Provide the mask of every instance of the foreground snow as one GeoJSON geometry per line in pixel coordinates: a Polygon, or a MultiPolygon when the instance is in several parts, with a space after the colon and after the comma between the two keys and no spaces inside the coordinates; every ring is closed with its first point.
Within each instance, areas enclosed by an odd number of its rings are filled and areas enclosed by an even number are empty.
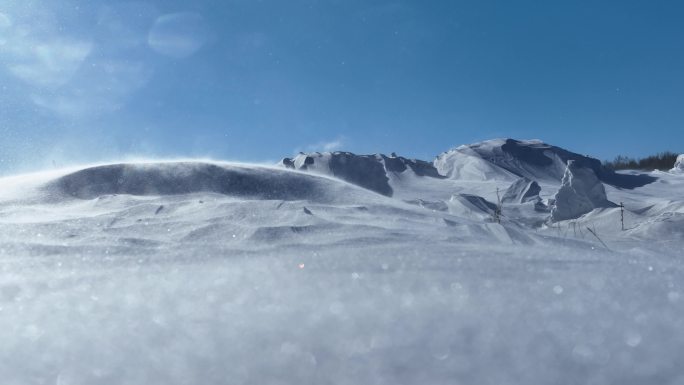
{"type": "MultiPolygon", "coordinates": [[[[684,180],[679,174],[651,173],[658,181],[632,190],[606,186],[608,200],[625,203],[627,231],[620,231],[620,208],[597,209],[576,220],[546,223],[548,212],[535,211],[536,200],[504,205],[502,224],[493,222],[486,202],[517,179],[506,172],[503,179],[421,178],[408,171],[391,175],[392,198],[332,178],[263,166],[197,162],[113,165],[2,179],[0,185],[0,374],[3,384],[268,384],[272,383],[399,384],[549,384],[676,384],[684,382],[684,331],[684,270],[680,259],[684,244],[684,212],[681,197],[684,180]],[[587,230],[595,231],[605,246],[587,230]]],[[[543,179],[539,199],[553,197],[559,186],[543,179]]],[[[483,165],[475,161],[475,169],[452,171],[470,175],[483,165]]]]}

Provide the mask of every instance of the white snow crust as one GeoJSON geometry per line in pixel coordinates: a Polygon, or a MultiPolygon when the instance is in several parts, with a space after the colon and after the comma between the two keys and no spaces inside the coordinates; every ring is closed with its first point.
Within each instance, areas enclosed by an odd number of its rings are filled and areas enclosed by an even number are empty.
{"type": "Polygon", "coordinates": [[[436,167],[442,174],[459,179],[489,180],[496,179],[503,179],[509,176],[511,182],[520,178],[525,178],[539,182],[558,183],[564,176],[567,163],[572,160],[578,166],[591,169],[602,182],[618,187],[630,189],[641,187],[653,182],[654,178],[647,175],[630,175],[618,174],[604,167],[598,159],[568,151],[559,147],[550,145],[538,140],[496,139],[473,144],[461,146],[440,155],[434,162],[436,167]]]}
{"type": "Polygon", "coordinates": [[[539,201],[540,199],[539,195],[541,188],[537,182],[525,178],[521,178],[510,186],[506,191],[501,199],[504,203],[523,203],[531,201],[539,201]]]}
{"type": "Polygon", "coordinates": [[[555,203],[550,215],[554,221],[573,219],[577,218],[597,208],[615,206],[608,201],[604,186],[598,179],[591,169],[578,166],[571,159],[568,163],[560,188],[554,198],[555,203]]]}
{"type": "MultiPolygon", "coordinates": [[[[539,178],[539,199],[523,199],[525,188],[516,189],[516,198],[502,203],[500,222],[494,219],[498,191],[503,192],[520,177],[488,160],[474,155],[470,145],[442,156],[434,162],[442,177],[423,177],[410,169],[395,171],[378,156],[392,196],[359,186],[349,173],[343,179],[330,172],[209,161],[149,162],[96,165],[0,179],[0,379],[7,385],[58,384],[539,384],[677,384],[684,381],[684,305],[684,198],[684,178],[672,173],[648,173],[650,183],[629,189],[601,183],[593,171],[571,165],[562,180],[539,178]],[[539,205],[555,198],[557,207],[577,215],[574,205],[585,207],[580,218],[551,220],[551,213],[539,205]],[[620,209],[604,203],[609,201],[625,203],[625,231],[621,230],[620,209]]],[[[645,177],[628,171],[616,176],[625,180],[645,177]]],[[[557,172],[539,169],[537,175],[557,172]]]]}
{"type": "MultiPolygon", "coordinates": [[[[438,156],[434,162],[435,166],[440,173],[452,179],[482,181],[497,179],[508,180],[506,179],[515,180],[515,175],[482,158],[483,157],[468,146],[460,146],[438,156]]],[[[501,143],[497,142],[491,143],[492,145],[501,143]]]]}
{"type": "Polygon", "coordinates": [[[684,154],[680,154],[677,158],[673,168],[672,168],[671,172],[676,173],[684,173],[684,154]]]}

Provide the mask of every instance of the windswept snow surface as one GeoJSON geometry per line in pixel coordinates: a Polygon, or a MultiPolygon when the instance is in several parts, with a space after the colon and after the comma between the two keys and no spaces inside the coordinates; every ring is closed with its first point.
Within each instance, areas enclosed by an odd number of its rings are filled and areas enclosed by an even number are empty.
{"type": "MultiPolygon", "coordinates": [[[[620,208],[599,208],[576,219],[549,224],[549,213],[535,210],[535,201],[504,203],[501,224],[493,222],[490,213],[498,188],[504,191],[518,177],[499,167],[494,179],[433,178],[399,172],[389,176],[392,198],[338,179],[312,173],[254,165],[190,161],[113,164],[0,179],[0,376],[3,384],[388,384],[684,384],[684,268],[681,260],[684,247],[684,177],[670,173],[650,173],[655,182],[629,190],[606,185],[607,199],[625,203],[625,231],[620,230],[620,208]],[[589,227],[600,237],[605,246],[587,231],[589,227]]],[[[539,181],[541,199],[549,199],[559,189],[560,181],[539,181]]]]}

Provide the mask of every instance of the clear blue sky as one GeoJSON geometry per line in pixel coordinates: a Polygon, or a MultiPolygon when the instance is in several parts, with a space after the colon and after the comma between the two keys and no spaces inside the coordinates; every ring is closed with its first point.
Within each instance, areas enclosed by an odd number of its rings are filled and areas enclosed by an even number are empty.
{"type": "Polygon", "coordinates": [[[298,150],[340,149],[363,153],[395,151],[404,155],[429,159],[453,146],[496,137],[535,138],[601,158],[611,158],[619,153],[640,156],[663,150],[684,151],[684,3],[677,1],[434,0],[428,1],[317,0],[180,0],[126,1],[4,0],[0,5],[0,174],[74,162],[113,159],[134,155],[144,157],[198,156],[251,161],[275,161],[298,150]]]}

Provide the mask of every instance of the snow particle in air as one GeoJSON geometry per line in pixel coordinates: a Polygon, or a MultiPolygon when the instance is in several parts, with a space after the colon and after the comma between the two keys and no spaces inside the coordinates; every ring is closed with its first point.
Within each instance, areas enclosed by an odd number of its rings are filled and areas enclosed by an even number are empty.
{"type": "Polygon", "coordinates": [[[45,333],[37,326],[32,324],[28,324],[23,330],[23,337],[24,337],[32,341],[35,341],[43,335],[45,333]]]}
{"type": "Polygon", "coordinates": [[[559,285],[557,285],[553,287],[553,292],[557,295],[561,295],[564,291],[563,287],[559,285]]]}
{"type": "Polygon", "coordinates": [[[442,361],[448,359],[451,353],[451,349],[447,342],[443,340],[437,341],[432,342],[429,346],[430,353],[433,358],[437,360],[442,361]]]}
{"type": "Polygon", "coordinates": [[[675,291],[670,291],[667,296],[669,301],[673,303],[677,302],[680,298],[680,293],[675,291]]]}
{"type": "Polygon", "coordinates": [[[280,352],[284,354],[292,355],[297,354],[301,351],[300,350],[299,346],[293,343],[289,342],[286,342],[281,345],[280,352]]]}
{"type": "Polygon", "coordinates": [[[590,346],[586,345],[577,345],[573,348],[572,353],[574,357],[580,360],[588,360],[586,361],[593,359],[595,354],[593,350],[590,346]]]}
{"type": "Polygon", "coordinates": [[[344,313],[344,306],[342,303],[338,302],[334,302],[329,306],[329,310],[331,314],[338,315],[344,313]]]}
{"type": "Polygon", "coordinates": [[[642,341],[642,336],[638,333],[634,332],[630,332],[626,334],[625,338],[625,342],[628,346],[633,347],[637,347],[642,341]]]}

